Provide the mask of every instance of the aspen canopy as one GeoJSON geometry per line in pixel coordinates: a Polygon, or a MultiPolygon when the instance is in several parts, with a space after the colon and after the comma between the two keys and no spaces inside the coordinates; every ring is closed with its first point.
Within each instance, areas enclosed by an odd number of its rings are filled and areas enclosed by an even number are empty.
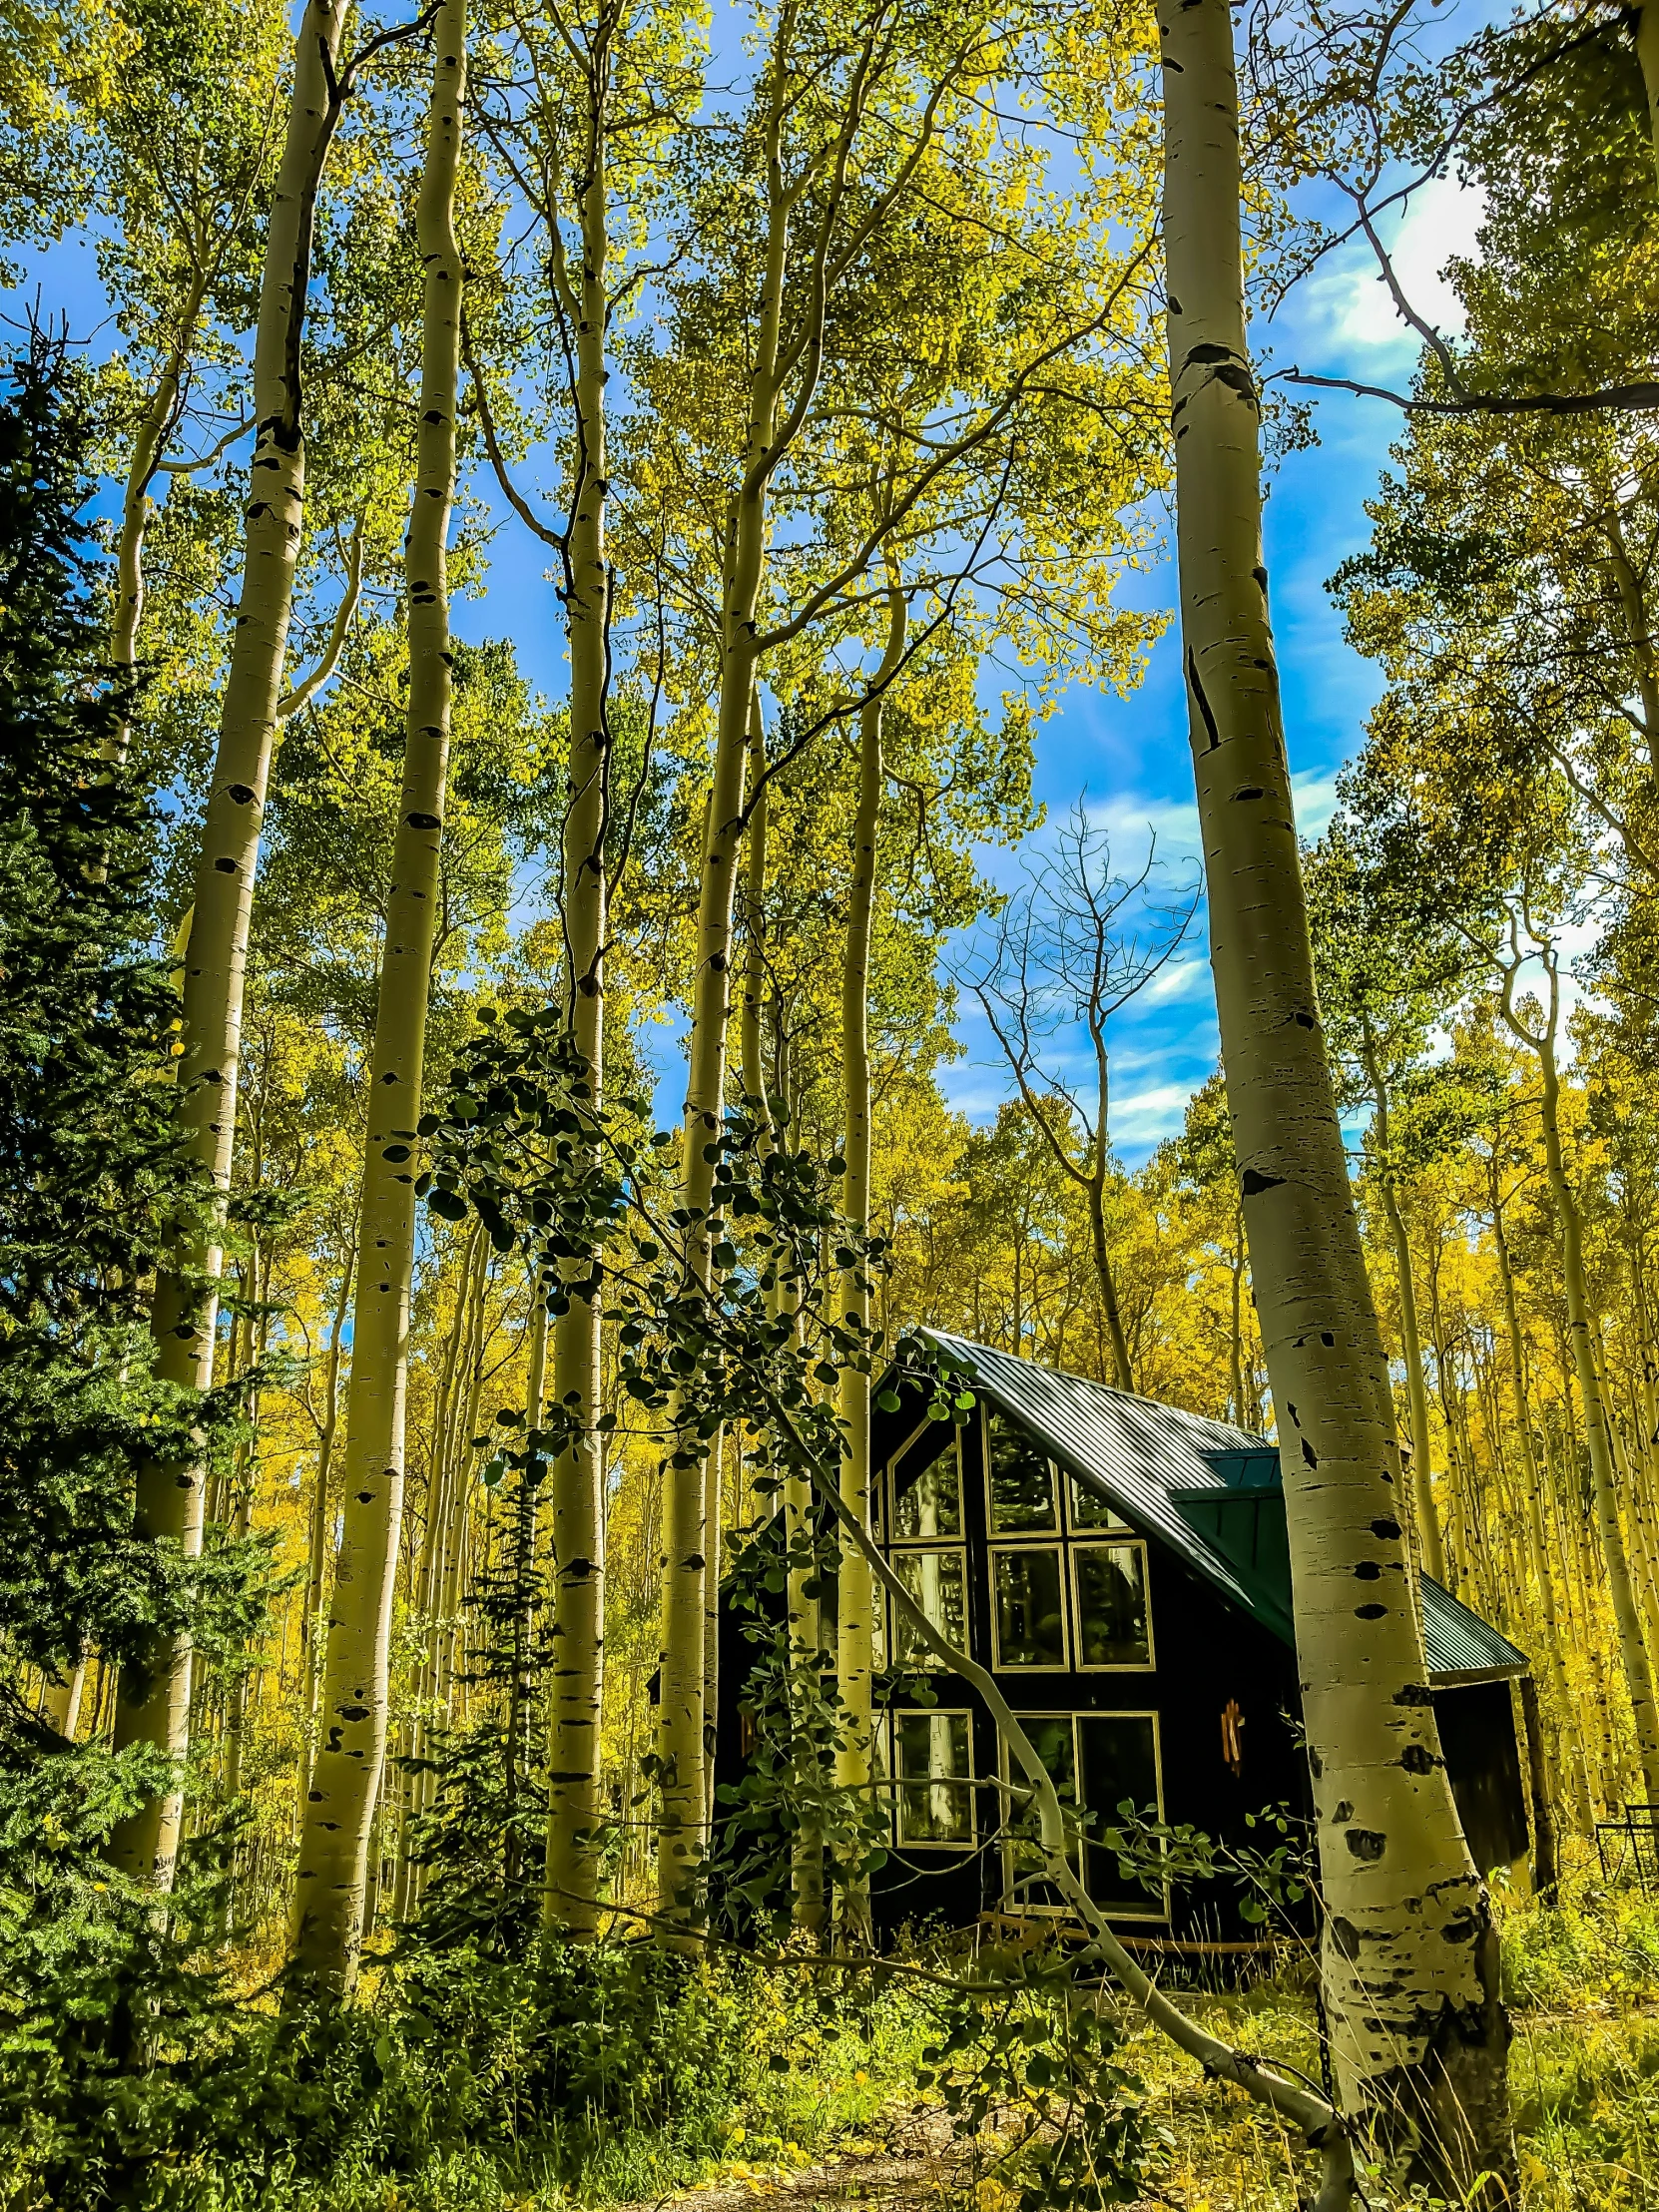
{"type": "Polygon", "coordinates": [[[1640,2212],[1659,2182],[1659,9],[1582,0],[0,0],[0,2212],[475,2212],[663,2203],[692,2190],[1018,2211],[1422,2206],[1640,2212]]]}

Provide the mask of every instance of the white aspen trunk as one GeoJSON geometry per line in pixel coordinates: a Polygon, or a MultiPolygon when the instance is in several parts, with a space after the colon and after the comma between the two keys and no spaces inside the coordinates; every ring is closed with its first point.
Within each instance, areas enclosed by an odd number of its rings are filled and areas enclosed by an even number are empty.
{"type": "MultiPolygon", "coordinates": [[[[766,1079],[763,1026],[766,997],[766,902],[771,789],[765,782],[764,729],[758,695],[752,697],[749,735],[749,781],[751,790],[744,897],[746,948],[740,1011],[741,1084],[748,1109],[763,1124],[762,1150],[770,1150],[776,1140],[770,1088],[766,1079]]],[[[786,1580],[786,1627],[792,1675],[792,1718],[798,1730],[793,1748],[796,1782],[803,1789],[810,1784],[817,1751],[800,1726],[810,1682],[815,1678],[820,1660],[821,1628],[819,1600],[806,1596],[810,1573],[800,1566],[789,1569],[786,1580]]],[[[821,1829],[811,1820],[797,1827],[792,1840],[792,1922],[817,1944],[825,1919],[824,1860],[821,1829]]],[[[798,1475],[787,1475],[781,1502],[787,1548],[793,1555],[805,1545],[812,1521],[811,1486],[798,1475]]],[[[772,1294],[772,1312],[782,1313],[786,1293],[781,1283],[772,1294]]],[[[782,1112],[785,1089],[781,1067],[776,1086],[782,1112]]]]}
{"type": "Polygon", "coordinates": [[[1635,45],[1643,80],[1649,119],[1649,131],[1656,173],[1659,177],[1659,0],[1643,0],[1635,15],[1635,45]]]}
{"type": "Polygon", "coordinates": [[[706,1463],[708,1485],[706,1503],[707,1551],[704,1635],[704,1687],[703,1694],[706,1760],[706,1820],[712,1832],[715,1812],[715,1753],[718,1740],[719,1704],[719,1599],[722,1565],[724,1498],[724,1468],[728,1431],[724,1425],[718,1432],[706,1463]]]}
{"type": "MultiPolygon", "coordinates": [[[[271,210],[254,355],[257,436],[245,522],[244,573],[184,964],[179,1110],[185,1157],[206,1171],[217,1193],[229,1190],[234,1147],[246,959],[263,809],[270,768],[303,512],[304,454],[297,374],[315,196],[336,113],[327,76],[336,57],[348,0],[307,0],[295,45],[294,76],[284,147],[271,210]]],[[[213,1384],[222,1250],[212,1241],[195,1244],[159,1274],[151,1312],[160,1378],[202,1393],[213,1384]]],[[[147,1742],[181,1765],[189,1744],[192,1657],[188,1635],[157,1644],[121,1676],[117,1690],[114,1748],[147,1742]]],[[[196,1457],[181,1464],[150,1464],[138,1476],[135,1518],[141,1536],[200,1555],[205,1505],[203,1463],[196,1457]]],[[[107,1855],[123,1871],[170,1889],[180,1837],[183,1786],[174,1786],[115,1829],[107,1855]]]]}
{"type": "MultiPolygon", "coordinates": [[[[870,1203],[872,1109],[868,1033],[870,944],[879,865],[878,834],[884,776],[882,733],[885,688],[902,659],[908,604],[889,560],[887,588],[888,628],[885,650],[859,715],[858,779],[842,982],[841,1041],[845,1170],[840,1207],[853,1232],[867,1233],[870,1203]]],[[[836,1581],[836,1685],[841,1707],[833,1777],[838,1788],[866,1799],[871,1786],[872,1680],[874,1657],[874,1586],[865,1553],[842,1542],[836,1581]]],[[[870,1360],[868,1351],[840,1369],[836,1408],[843,1435],[839,1482],[841,1500],[861,1530],[871,1533],[870,1360]]],[[[867,1950],[872,1939],[867,1879],[843,1875],[838,1890],[838,1938],[847,1950],[867,1950]]],[[[854,1338],[868,1344],[869,1296],[863,1263],[840,1271],[840,1321],[854,1338]]]]}
{"type": "Polygon", "coordinates": [[[45,1686],[43,1713],[49,1725],[63,1737],[72,1740],[76,1738],[87,1668],[84,1655],[68,1671],[62,1681],[48,1681],[45,1686]]]}
{"type": "MultiPolygon", "coordinates": [[[[515,1810],[521,1783],[527,1776],[527,1733],[534,1684],[532,1657],[537,1611],[534,1594],[540,1512],[540,1478],[527,1467],[520,1472],[508,1534],[513,1547],[515,1591],[521,1602],[513,1622],[513,1659],[509,1688],[505,1754],[509,1812],[515,1810]]],[[[531,1271],[525,1408],[526,1454],[535,1453],[534,1437],[544,1418],[550,1327],[545,1285],[538,1266],[531,1271]]],[[[523,1872],[518,1823],[510,1822],[504,1869],[509,1886],[517,1885],[523,1872]]]]}
{"type": "MultiPolygon", "coordinates": [[[[582,268],[568,275],[554,224],[555,252],[576,328],[576,469],[568,543],[566,622],[571,667],[570,792],[562,846],[570,1024],[593,1107],[603,1104],[610,746],[606,704],[610,586],[605,534],[608,467],[605,405],[608,236],[607,117],[598,83],[592,88],[580,213],[582,268]]],[[[544,1919],[582,1941],[597,1936],[600,1875],[600,1729],[603,1695],[605,1537],[602,1462],[598,1429],[601,1363],[599,1303],[574,1296],[553,1330],[554,1402],[578,1425],[571,1447],[557,1458],[551,1477],[555,1657],[550,1677],[550,1729],[544,1919]]]]}
{"type": "Polygon", "coordinates": [[[1232,23],[1226,0],[1162,0],[1167,280],[1183,644],[1225,1071],[1261,1327],[1278,1417],[1290,1535],[1298,1648],[1325,1906],[1323,1988],[1345,2108],[1442,2192],[1494,2173],[1518,2194],[1508,2117],[1497,1939],[1486,1896],[1461,1837],[1436,1731],[1407,1550],[1388,1368],[1370,1289],[1317,1004],[1263,566],[1259,400],[1246,342],[1240,227],[1240,151],[1232,23]]]}
{"type": "Polygon", "coordinates": [[[1510,1386],[1514,1420],[1521,1446],[1525,1492],[1524,1509],[1532,1565],[1545,1631],[1545,1659],[1568,1767],[1576,1794],[1575,1813],[1582,1834],[1593,1829],[1593,1813],[1584,1776],[1575,1705],[1568,1686],[1562,1655],[1562,1635],[1541,1512],[1547,1481],[1538,1461],[1526,1393],[1524,1348],[1507,1239],[1494,1188],[1492,1217],[1505,1314],[1510,1386]]]}
{"type": "Polygon", "coordinates": [[[1431,1445],[1420,1331],[1408,1235],[1387,1155],[1389,1140],[1389,1106],[1387,1088],[1373,1058],[1367,1064],[1376,1112],[1378,1138],[1383,1157],[1380,1182],[1393,1257],[1401,1323],[1401,1355],[1405,1373],[1411,1452],[1410,1478],[1416,1536],[1422,1569],[1444,1586],[1447,1577],[1431,1478],[1431,1445]]]}
{"type": "Polygon", "coordinates": [[[1619,1493],[1609,1412],[1601,1379],[1584,1262],[1581,1210],[1567,1170],[1559,1123],[1559,1077],[1556,1054],[1560,993],[1552,954],[1545,959],[1549,995],[1542,1028],[1533,1032],[1514,1010],[1515,971],[1511,968],[1504,976],[1503,1012],[1513,1034],[1534,1052],[1540,1067],[1540,1119],[1547,1176],[1557,1215],[1568,1339],[1584,1421],[1598,1534],[1614,1619],[1620,1662],[1631,1705],[1643,1788],[1647,1803],[1659,1805],[1659,1712],[1650,1660],[1643,1636],[1639,1602],[1620,1519],[1619,1493]]]}
{"type": "MultiPolygon", "coordinates": [[[[703,844],[679,1205],[690,1225],[686,1232],[688,1274],[706,1275],[715,1167],[723,1140],[733,912],[747,754],[757,675],[756,633],[766,559],[768,483],[774,467],[781,321],[790,204],[782,174],[783,86],[778,79],[765,145],[770,214],[742,480],[728,513],[723,557],[720,674],[713,777],[703,844]]],[[[702,1625],[705,1600],[705,1461],[708,1446],[676,1414],[675,1447],[664,1473],[664,1598],[659,1717],[661,1812],[658,1845],[658,1911],[668,1922],[689,1921],[693,1886],[704,1848],[702,1625]]]]}
{"type": "Polygon", "coordinates": [[[319,1726],[295,1877],[293,1949],[299,1980],[348,1992],[354,1980],[363,1928],[369,1848],[386,1739],[389,1645],[402,1507],[408,1325],[415,1242],[414,1160],[437,904],[452,696],[445,542],[454,492],[462,264],[453,224],[466,83],[466,0],[442,0],[434,25],[436,53],[416,229],[424,268],[420,413],[416,473],[405,552],[409,669],[405,748],[370,1071],[344,1465],[343,1524],[330,1611],[319,1726]]]}
{"type": "Polygon", "coordinates": [[[304,1730],[298,1767],[298,1832],[302,1827],[313,1752],[317,1694],[320,1682],[318,1636],[333,1547],[329,1509],[332,1464],[338,1429],[344,1330],[357,1257],[359,1227],[354,1218],[351,1238],[343,1255],[339,1297],[333,1314],[325,1373],[323,1418],[320,1427],[308,1536],[306,1585],[299,1627],[300,1667],[304,1730]]]}

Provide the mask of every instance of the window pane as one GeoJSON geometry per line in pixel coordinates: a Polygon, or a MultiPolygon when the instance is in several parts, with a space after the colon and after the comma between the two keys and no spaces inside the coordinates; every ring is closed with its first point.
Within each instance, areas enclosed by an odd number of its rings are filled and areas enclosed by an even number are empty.
{"type": "Polygon", "coordinates": [[[1092,1487],[1087,1487],[1073,1475],[1070,1479],[1070,1509],[1072,1527],[1079,1529],[1125,1529],[1127,1525],[1110,1501],[1092,1487]]]}
{"type": "Polygon", "coordinates": [[[969,1732],[969,1716],[964,1713],[904,1713],[894,1715],[894,1736],[897,1755],[899,1842],[911,1844],[970,1844],[972,1839],[969,1732]]]}
{"type": "MultiPolygon", "coordinates": [[[[963,1554],[957,1549],[894,1553],[891,1563],[907,1593],[916,1601],[930,1623],[958,1650],[965,1642],[963,1554]]],[[[894,1663],[937,1668],[944,1663],[922,1642],[912,1624],[894,1608],[893,1625],[894,1663]]]]}
{"type": "Polygon", "coordinates": [[[1079,1665],[1085,1669],[1150,1664],[1144,1552],[1139,1544],[1090,1544],[1073,1550],[1078,1615],[1079,1665]]]}
{"type": "MultiPolygon", "coordinates": [[[[1082,1774],[1080,1795],[1091,1839],[1100,1837],[1121,1820],[1120,1807],[1126,1803],[1151,1821],[1159,1817],[1155,1722],[1150,1715],[1078,1715],[1082,1774]]],[[[1116,1852],[1093,1841],[1086,1848],[1086,1882],[1097,1904],[1144,1915],[1163,1912],[1163,1886],[1156,1882],[1150,1887],[1120,1871],[1116,1852]]]]}
{"type": "Polygon", "coordinates": [[[959,1465],[954,1432],[947,1432],[941,1439],[935,1431],[918,1439],[893,1463],[894,1531],[898,1540],[959,1535],[962,1529],[959,1465]]]}
{"type": "Polygon", "coordinates": [[[1046,1548],[994,1553],[994,1571],[998,1666],[1002,1668],[1034,1667],[1063,1668],[1065,1655],[1059,1550],[1046,1548]]]}
{"type": "MultiPolygon", "coordinates": [[[[1010,1885],[1023,1884],[1009,1900],[1016,1907],[1065,1907],[1063,1892],[1049,1882],[1031,1879],[1045,1863],[1035,1840],[1039,1820],[1022,1764],[1005,1746],[1006,1773],[1012,1792],[1009,1821],[1012,1834],[1006,1861],[1010,1885]]],[[[1075,1768],[1072,1718],[1068,1716],[1021,1716],[1022,1726],[1045,1770],[1054,1782],[1070,1827],[1075,1799],[1075,1768]]]]}
{"type": "Polygon", "coordinates": [[[997,1411],[988,1409],[986,1419],[991,1529],[999,1533],[1047,1531],[1057,1529],[1057,1510],[1052,1463],[1026,1431],[997,1411]]]}

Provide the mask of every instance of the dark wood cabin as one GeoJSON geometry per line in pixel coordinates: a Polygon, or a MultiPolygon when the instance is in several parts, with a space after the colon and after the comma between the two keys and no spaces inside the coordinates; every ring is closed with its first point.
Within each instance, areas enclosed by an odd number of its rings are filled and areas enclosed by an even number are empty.
{"type": "MultiPolygon", "coordinates": [[[[964,1425],[926,1420],[927,1392],[891,1378],[900,1409],[873,1415],[876,1535],[893,1567],[947,1637],[991,1670],[1060,1784],[1100,1830],[1126,1799],[1166,1824],[1189,1825],[1226,1846],[1259,1850],[1278,1841],[1247,1820],[1271,1807],[1310,1810],[1309,1780],[1300,1738],[1288,1539],[1277,1447],[1260,1436],[931,1331],[925,1335],[963,1371],[977,1403],[964,1425]]],[[[872,1886],[878,1928],[928,1920],[962,1928],[989,1914],[1055,1911],[1026,1884],[994,1780],[1018,1783],[989,1712],[963,1679],[933,1669],[888,1607],[886,1663],[898,1686],[878,1721],[878,1751],[892,1809],[892,1854],[872,1886]],[[904,1670],[927,1670],[934,1704],[903,1693],[904,1670]]],[[[1420,1582],[1431,1682],[1450,1779],[1472,1852],[1484,1871],[1525,1860],[1529,1839],[1509,1684],[1528,1670],[1524,1654],[1426,1576],[1420,1582]]],[[[1121,1874],[1116,1853],[1085,1841],[1083,1879],[1124,1933],[1200,1945],[1250,1938],[1236,1881],[1151,1891],[1121,1874]]],[[[745,1753],[741,1687],[723,1702],[716,1779],[730,1782],[745,1753]]],[[[723,1657],[741,1671],[745,1647],[734,1633],[723,1657]]]]}

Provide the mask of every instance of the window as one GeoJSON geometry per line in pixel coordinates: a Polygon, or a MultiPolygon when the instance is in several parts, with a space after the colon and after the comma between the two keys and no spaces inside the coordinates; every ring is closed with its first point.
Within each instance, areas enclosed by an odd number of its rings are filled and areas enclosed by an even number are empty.
{"type": "MultiPolygon", "coordinates": [[[[1009,1836],[1004,1848],[1004,1878],[1010,1906],[1017,1911],[1063,1912],[1069,1909],[1062,1893],[1051,1882],[1037,1878],[1044,1861],[1035,1840],[1039,1825],[1038,1814],[1022,1767],[1002,1742],[1003,1777],[1010,1787],[1007,1821],[1009,1836]]],[[[1075,1730],[1071,1715],[1021,1715],[1021,1724],[1046,1772],[1052,1779],[1070,1821],[1075,1817],[1075,1730]]]]}
{"type": "Polygon", "coordinates": [[[1092,1899],[1102,1908],[1125,1917],[1167,1918],[1169,1900],[1120,1870],[1117,1853],[1097,1841],[1121,1819],[1125,1803],[1144,1818],[1160,1820],[1162,1805],[1156,1716],[1148,1713],[1127,1714],[1080,1714],[1076,1716],[1081,1804],[1088,1815],[1084,1878],[1092,1899]]]}
{"type": "MultiPolygon", "coordinates": [[[[1098,1840],[1120,1822],[1124,1803],[1148,1819],[1163,1818],[1157,1717],[1143,1713],[1021,1716],[1022,1725],[1080,1835],[1075,1863],[1094,1902],[1117,1919],[1167,1920],[1168,1894],[1120,1871],[1118,1853],[1098,1840]]],[[[1018,1911],[1059,1912],[1070,1910],[1056,1886],[1035,1877],[1043,1862],[1034,1840],[1038,1823],[1024,1771],[1002,1742],[1002,1771],[1010,1789],[1009,1834],[1004,1846],[1004,1874],[1010,1908],[1018,1911]]]]}
{"type": "Polygon", "coordinates": [[[956,1430],[941,1432],[933,1423],[891,1460],[894,1541],[914,1541],[962,1534],[961,1477],[956,1430]]]}
{"type": "Polygon", "coordinates": [[[896,1791],[896,1834],[899,1845],[952,1848],[971,1848],[974,1838],[971,1719],[967,1712],[896,1712],[892,1718],[896,1791]]]}
{"type": "MultiPolygon", "coordinates": [[[[965,1645],[965,1587],[964,1554],[960,1548],[932,1548],[893,1552],[890,1563],[908,1595],[914,1600],[930,1624],[957,1650],[965,1645]]],[[[891,1641],[895,1665],[939,1668],[943,1663],[894,1605],[891,1641]]]]}
{"type": "Polygon", "coordinates": [[[1073,1530],[1128,1532],[1128,1526],[1108,1499],[1073,1475],[1069,1479],[1069,1504],[1070,1524],[1073,1530]]]}
{"type": "Polygon", "coordinates": [[[990,1529],[993,1534],[1058,1533],[1058,1500],[1054,1466],[1026,1430],[998,1409],[985,1408],[985,1437],[990,1529]]]}
{"type": "Polygon", "coordinates": [[[995,1667],[999,1670],[1028,1669],[1064,1670],[1066,1663],[1065,1615],[1059,1547],[996,1548],[991,1555],[995,1667]]]}
{"type": "Polygon", "coordinates": [[[1114,1543],[1075,1544],[1071,1552],[1077,1668],[1084,1670],[1152,1667],[1153,1662],[1147,1598],[1145,1546],[1138,1542],[1114,1543]]]}

